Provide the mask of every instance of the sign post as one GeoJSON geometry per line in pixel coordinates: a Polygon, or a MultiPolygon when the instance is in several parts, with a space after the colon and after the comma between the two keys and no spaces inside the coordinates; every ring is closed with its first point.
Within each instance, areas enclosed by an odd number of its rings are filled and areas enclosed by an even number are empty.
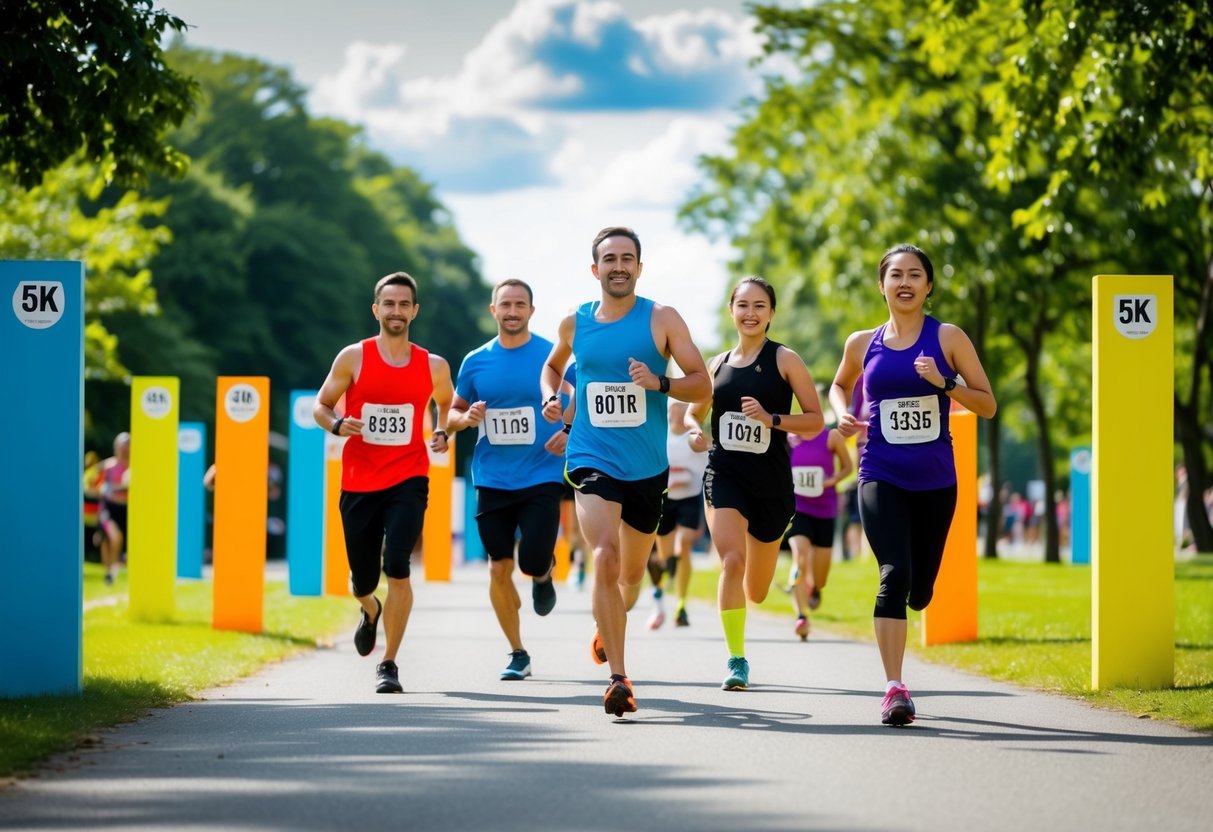
{"type": "Polygon", "coordinates": [[[205,535],[205,491],[202,483],[206,468],[206,424],[199,422],[187,422],[179,424],[178,439],[179,476],[178,480],[177,549],[177,574],[179,578],[202,579],[203,553],[205,535]]]}
{"type": "Polygon", "coordinates": [[[84,269],[80,262],[0,262],[0,294],[9,302],[0,309],[0,362],[7,389],[37,415],[37,435],[6,443],[5,475],[0,477],[0,504],[4,511],[4,540],[0,563],[0,697],[15,697],[48,694],[79,694],[82,690],[83,518],[83,329],[84,269]]]}
{"type": "Polygon", "coordinates": [[[174,596],[176,571],[177,517],[178,503],[179,379],[172,377],[134,377],[131,390],[131,433],[128,537],[129,611],[133,620],[161,622],[172,620],[175,611],[174,596]]]}
{"type": "Polygon", "coordinates": [[[289,438],[286,550],[289,586],[292,595],[317,596],[323,593],[323,578],[325,475],[325,433],[315,421],[312,411],[317,391],[295,390],[291,392],[291,420],[289,438]]]}
{"type": "Polygon", "coordinates": [[[1092,688],[1099,689],[1118,687],[1162,688],[1174,685],[1174,559],[1171,523],[1174,395],[1173,282],[1171,276],[1096,276],[1093,280],[1093,472],[1091,489],[1092,567],[1092,688]]]}

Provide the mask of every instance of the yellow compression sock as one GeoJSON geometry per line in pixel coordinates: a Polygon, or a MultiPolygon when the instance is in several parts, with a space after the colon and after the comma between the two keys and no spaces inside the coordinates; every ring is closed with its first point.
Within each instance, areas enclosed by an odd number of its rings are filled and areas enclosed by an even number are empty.
{"type": "Polygon", "coordinates": [[[727,647],[731,656],[740,657],[744,656],[746,608],[722,610],[720,616],[725,636],[727,647]]]}

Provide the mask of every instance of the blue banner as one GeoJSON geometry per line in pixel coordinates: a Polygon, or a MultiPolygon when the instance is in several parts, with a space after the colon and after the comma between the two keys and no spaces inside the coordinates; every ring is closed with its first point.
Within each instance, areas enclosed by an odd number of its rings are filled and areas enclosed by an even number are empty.
{"type": "Polygon", "coordinates": [[[36,262],[0,261],[0,294],[11,302],[0,307],[0,374],[10,395],[37,416],[36,434],[6,443],[4,476],[0,477],[0,503],[4,511],[3,543],[0,558],[0,697],[82,692],[83,519],[83,311],[84,271],[81,262],[36,262]]]}
{"type": "Polygon", "coordinates": [[[325,433],[314,420],[312,410],[318,390],[292,390],[291,395],[291,421],[290,425],[287,488],[287,519],[286,542],[289,588],[292,595],[320,596],[323,591],[323,561],[325,498],[325,433]]]}
{"type": "Polygon", "coordinates": [[[1070,458],[1071,556],[1070,563],[1075,564],[1091,564],[1091,488],[1092,448],[1087,446],[1073,448],[1070,458]]]}
{"type": "Polygon", "coordinates": [[[205,491],[203,483],[206,467],[207,436],[205,422],[184,422],[179,425],[178,438],[179,461],[178,480],[177,577],[199,579],[203,577],[203,554],[205,539],[205,491]]]}

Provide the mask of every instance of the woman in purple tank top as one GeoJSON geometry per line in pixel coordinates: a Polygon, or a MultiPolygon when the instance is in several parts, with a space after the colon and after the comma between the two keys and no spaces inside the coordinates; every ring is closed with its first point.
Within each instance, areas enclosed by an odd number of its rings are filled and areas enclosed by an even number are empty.
{"type": "Polygon", "coordinates": [[[930,603],[956,501],[956,477],[947,418],[953,402],[987,419],[995,415],[996,403],[988,379],[969,337],[959,328],[926,315],[923,308],[934,289],[933,267],[925,252],[903,243],[886,252],[878,267],[878,286],[889,308],[889,320],[878,328],[851,333],[829,394],[831,403],[840,420],[837,429],[847,438],[863,427],[848,408],[856,380],[863,375],[863,394],[869,405],[868,440],[859,462],[859,494],[862,525],[880,567],[881,580],[874,611],[875,634],[887,680],[880,721],[888,725],[905,725],[914,720],[915,708],[901,675],[907,634],[906,606],[920,611],[930,603]]]}

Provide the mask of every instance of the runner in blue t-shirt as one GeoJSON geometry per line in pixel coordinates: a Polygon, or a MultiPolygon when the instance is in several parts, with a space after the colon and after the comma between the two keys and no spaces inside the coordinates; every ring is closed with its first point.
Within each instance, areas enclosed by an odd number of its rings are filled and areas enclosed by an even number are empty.
{"type": "Polygon", "coordinates": [[[553,425],[540,418],[539,376],[553,343],[528,331],[534,310],[532,290],[523,280],[507,279],[495,286],[490,311],[498,325],[498,336],[465,356],[459,372],[448,420],[448,432],[478,427],[478,436],[472,463],[472,478],[477,491],[477,527],[491,563],[490,599],[503,632],[511,646],[510,662],[499,678],[518,681],[531,675],[530,656],[522,645],[518,610],[522,606],[513,582],[515,542],[521,571],[533,579],[532,594],[534,612],[545,617],[557,602],[552,576],[555,546],[560,526],[560,503],[563,493],[563,457],[567,435],[560,424],[553,425]]]}

